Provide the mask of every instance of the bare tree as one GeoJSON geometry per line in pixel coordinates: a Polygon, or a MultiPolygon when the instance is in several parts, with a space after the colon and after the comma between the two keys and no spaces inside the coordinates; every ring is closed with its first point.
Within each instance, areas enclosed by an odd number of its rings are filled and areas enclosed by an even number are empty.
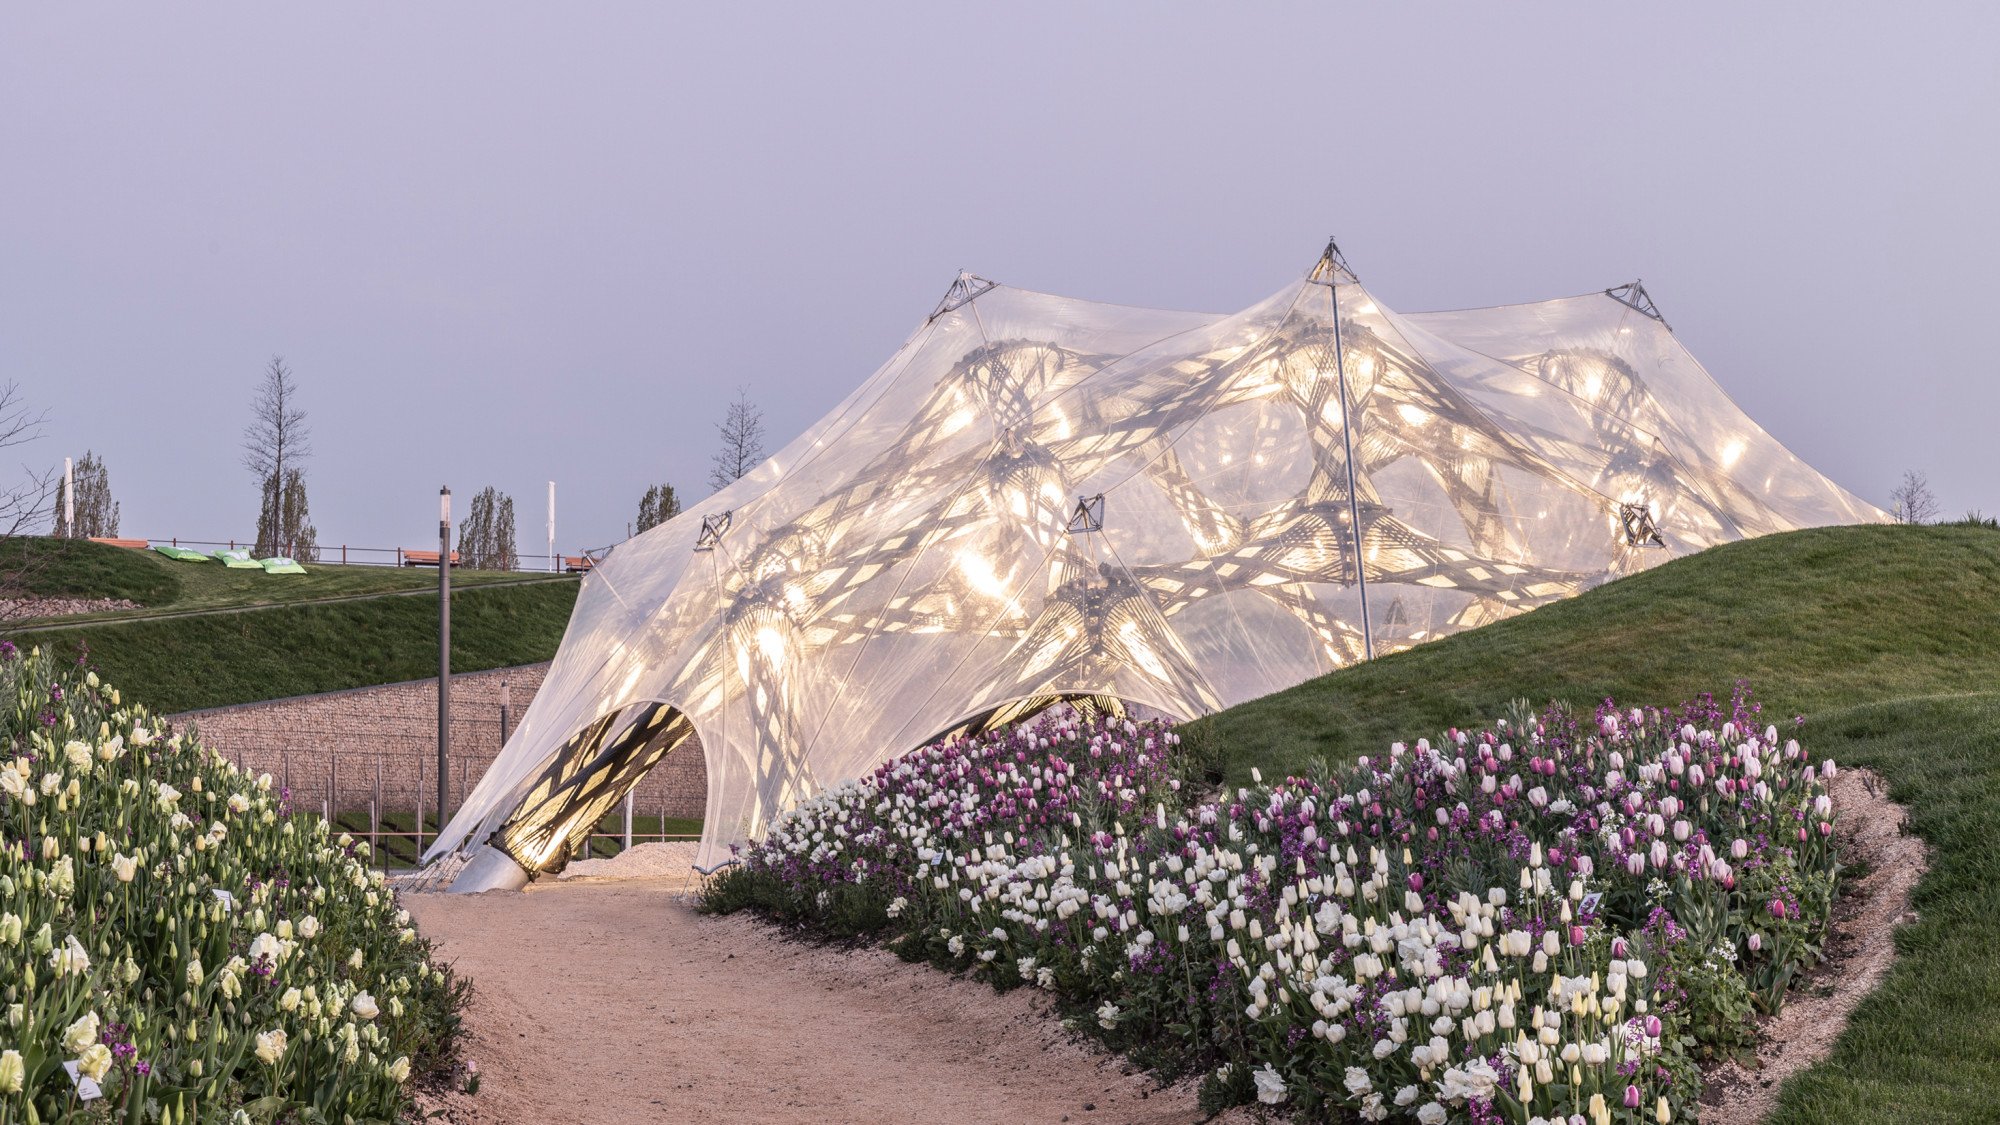
{"type": "Polygon", "coordinates": [[[1909,524],[1922,524],[1934,522],[1940,510],[1938,501],[1929,488],[1926,475],[1916,470],[1905,471],[1901,484],[1891,494],[1893,518],[1899,522],[1909,524]]]}
{"type": "MultiPolygon", "coordinates": [[[[10,538],[24,533],[28,526],[48,514],[58,475],[53,469],[35,470],[24,465],[22,478],[0,491],[0,537],[10,538]]],[[[18,385],[12,381],[0,386],[0,450],[31,442],[41,436],[41,428],[46,419],[46,412],[31,409],[22,398],[18,385]]]]}
{"type": "MultiPolygon", "coordinates": [[[[48,515],[60,475],[53,469],[38,470],[24,464],[18,480],[0,489],[0,620],[29,612],[23,599],[30,587],[34,573],[47,563],[52,551],[35,547],[37,541],[29,536],[30,529],[48,515]]],[[[0,386],[0,451],[28,443],[40,437],[46,413],[29,408],[15,383],[10,381],[0,386]]]]}
{"type": "Polygon", "coordinates": [[[669,521],[679,514],[682,509],[675,490],[671,484],[661,484],[650,487],[643,496],[640,504],[637,523],[637,533],[642,534],[654,527],[669,521]]]}
{"type": "Polygon", "coordinates": [[[92,452],[87,450],[85,456],[75,464],[73,473],[74,503],[65,504],[64,482],[58,481],[55,505],[55,535],[60,538],[117,537],[120,518],[120,506],[113,500],[105,464],[92,452]],[[73,509],[74,527],[67,524],[65,516],[73,509]]]}
{"type": "Polygon", "coordinates": [[[760,410],[750,402],[746,390],[739,390],[739,397],[730,404],[724,420],[717,425],[722,446],[714,456],[709,481],[712,488],[719,490],[745,475],[764,460],[762,415],[760,410]]]}
{"type": "Polygon", "coordinates": [[[299,541],[308,524],[301,464],[312,454],[306,413],[299,405],[299,391],[296,381],[280,356],[272,356],[252,403],[253,421],[244,431],[244,466],[258,477],[260,492],[258,553],[278,554],[299,541]]]}

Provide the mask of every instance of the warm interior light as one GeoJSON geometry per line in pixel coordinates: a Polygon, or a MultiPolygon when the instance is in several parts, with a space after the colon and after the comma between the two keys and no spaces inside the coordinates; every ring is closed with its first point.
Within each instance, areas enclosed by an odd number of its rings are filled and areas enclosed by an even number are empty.
{"type": "Polygon", "coordinates": [[[766,625],[759,628],[755,634],[755,641],[766,662],[772,665],[782,664],[785,656],[786,644],[784,636],[776,627],[766,625]]]}

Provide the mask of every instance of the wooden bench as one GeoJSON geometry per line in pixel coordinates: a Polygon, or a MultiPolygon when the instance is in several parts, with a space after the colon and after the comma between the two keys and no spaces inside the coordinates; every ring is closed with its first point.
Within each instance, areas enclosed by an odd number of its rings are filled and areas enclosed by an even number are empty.
{"type": "MultiPolygon", "coordinates": [[[[399,549],[400,565],[407,567],[425,566],[434,567],[439,565],[440,552],[435,550],[399,549]]],[[[460,565],[460,555],[454,550],[451,554],[451,565],[456,566],[460,565]]]]}
{"type": "Polygon", "coordinates": [[[139,550],[148,550],[150,545],[148,540],[101,537],[89,537],[90,541],[111,546],[139,550]]]}
{"type": "Polygon", "coordinates": [[[587,556],[564,556],[564,567],[566,573],[576,574],[588,572],[594,568],[594,560],[587,556]]]}

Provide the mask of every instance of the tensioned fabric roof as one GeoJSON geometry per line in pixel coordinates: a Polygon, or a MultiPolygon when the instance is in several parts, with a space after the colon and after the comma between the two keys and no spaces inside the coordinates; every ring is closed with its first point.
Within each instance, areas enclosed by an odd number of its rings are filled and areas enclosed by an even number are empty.
{"type": "Polygon", "coordinates": [[[950,731],[1017,717],[1058,700],[1195,717],[1387,651],[1483,624],[1714,543],[1807,526],[1886,518],[1803,463],[1743,413],[1681,345],[1638,284],[1530,305],[1399,315],[1362,288],[1331,246],[1307,278],[1235,315],[1150,311],[1023,291],[964,274],[905,344],[837,409],[749,475],[616,550],[586,578],[560,651],[526,718],[429,853],[491,842],[530,872],[559,866],[575,843],[663,755],[697,732],[709,779],[701,863],[715,864],[792,802],[950,731]]]}

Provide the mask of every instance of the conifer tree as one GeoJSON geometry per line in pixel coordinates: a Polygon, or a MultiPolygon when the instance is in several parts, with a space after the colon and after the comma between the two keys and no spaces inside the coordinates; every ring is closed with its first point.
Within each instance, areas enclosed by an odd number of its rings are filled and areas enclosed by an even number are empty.
{"type": "Polygon", "coordinates": [[[517,558],[514,505],[511,497],[488,486],[473,496],[468,513],[459,530],[459,565],[471,569],[498,570],[516,570],[517,558]]]}
{"type": "Polygon", "coordinates": [[[120,507],[113,499],[104,462],[90,450],[73,468],[75,496],[73,528],[65,520],[65,509],[73,506],[65,504],[65,484],[58,481],[55,513],[55,536],[62,538],[117,537],[120,518],[120,507]]]}
{"type": "Polygon", "coordinates": [[[669,521],[679,514],[682,509],[674,488],[671,484],[660,484],[648,488],[640,503],[635,533],[642,534],[654,527],[669,521]]]}

